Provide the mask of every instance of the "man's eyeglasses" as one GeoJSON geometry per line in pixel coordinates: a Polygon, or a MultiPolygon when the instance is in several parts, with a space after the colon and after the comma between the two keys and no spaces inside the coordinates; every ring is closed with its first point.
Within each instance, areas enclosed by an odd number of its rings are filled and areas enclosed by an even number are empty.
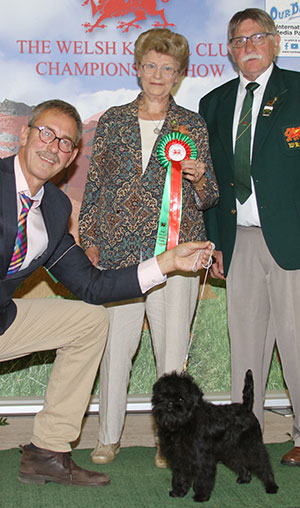
{"type": "Polygon", "coordinates": [[[231,38],[229,42],[234,48],[241,48],[245,46],[248,40],[250,40],[252,44],[256,46],[264,44],[265,40],[266,40],[267,36],[274,36],[274,34],[267,32],[263,32],[261,33],[257,33],[247,37],[248,36],[235,37],[231,38]]]}
{"type": "Polygon", "coordinates": [[[57,138],[58,142],[58,148],[64,153],[69,153],[73,151],[76,146],[74,142],[71,140],[67,138],[60,138],[55,134],[53,130],[47,127],[43,126],[37,126],[29,125],[30,128],[33,128],[38,129],[39,133],[39,137],[41,141],[47,144],[49,144],[56,140],[57,138]]]}
{"type": "Polygon", "coordinates": [[[142,67],[144,73],[148,75],[151,75],[155,73],[157,69],[159,69],[163,77],[169,78],[173,76],[178,71],[171,66],[167,65],[162,65],[164,66],[159,67],[155,64],[151,63],[146,63],[140,66],[142,67]]]}

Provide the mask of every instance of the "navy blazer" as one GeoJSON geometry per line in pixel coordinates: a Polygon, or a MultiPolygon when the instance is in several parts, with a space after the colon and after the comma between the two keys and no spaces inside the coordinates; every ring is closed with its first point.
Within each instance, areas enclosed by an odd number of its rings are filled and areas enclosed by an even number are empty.
{"type": "MultiPolygon", "coordinates": [[[[267,84],[257,120],[253,146],[251,171],[255,188],[259,215],[263,234],[271,255],[282,268],[288,270],[300,269],[300,99],[300,72],[281,70],[275,65],[267,84]],[[268,102],[272,103],[273,109],[268,117],[263,113],[268,102]]],[[[217,206],[208,210],[204,214],[207,235],[216,245],[217,249],[223,251],[224,269],[226,275],[229,267],[235,242],[236,230],[236,203],[234,183],[234,165],[232,135],[232,125],[239,79],[237,78],[226,83],[207,94],[200,102],[200,113],[206,121],[209,133],[210,148],[220,193],[220,199],[217,206]]]]}
{"type": "Polygon", "coordinates": [[[16,306],[12,299],[14,293],[19,284],[41,266],[45,267],[77,297],[89,303],[98,304],[142,296],[137,276],[137,265],[122,269],[101,271],[93,266],[84,252],[76,243],[73,237],[68,230],[68,224],[72,210],[72,206],[68,197],[49,181],[44,185],[44,194],[41,204],[41,209],[48,235],[48,246],[39,258],[33,260],[27,268],[5,278],[12,257],[17,230],[17,223],[18,219],[14,170],[14,156],[4,159],[0,159],[0,334],[4,333],[14,320],[17,312],[16,306]]]}

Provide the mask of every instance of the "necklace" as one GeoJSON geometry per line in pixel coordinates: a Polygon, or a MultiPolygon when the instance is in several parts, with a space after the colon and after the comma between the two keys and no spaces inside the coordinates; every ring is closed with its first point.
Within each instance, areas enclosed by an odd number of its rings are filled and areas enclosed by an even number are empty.
{"type": "Polygon", "coordinates": [[[154,121],[149,112],[148,110],[147,113],[149,115],[150,119],[155,126],[155,129],[154,127],[153,132],[157,135],[159,135],[161,133],[162,125],[164,121],[165,118],[160,119],[157,124],[155,121],[154,121]]]}
{"type": "Polygon", "coordinates": [[[160,134],[162,129],[163,123],[165,119],[166,114],[168,110],[168,103],[166,109],[164,109],[161,113],[163,116],[164,117],[157,122],[154,120],[149,112],[146,108],[144,97],[141,97],[139,102],[140,106],[145,113],[147,114],[154,125],[154,127],[153,132],[157,135],[159,135],[160,134]]]}

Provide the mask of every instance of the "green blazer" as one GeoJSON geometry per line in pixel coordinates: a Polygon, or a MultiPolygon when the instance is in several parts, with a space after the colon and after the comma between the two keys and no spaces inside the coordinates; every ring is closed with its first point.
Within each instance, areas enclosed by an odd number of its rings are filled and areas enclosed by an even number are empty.
{"type": "MultiPolygon", "coordinates": [[[[300,72],[281,70],[275,65],[267,85],[258,117],[254,139],[251,170],[255,188],[262,231],[269,250],[276,262],[284,269],[293,270],[300,268],[300,72]],[[263,111],[268,101],[275,101],[270,116],[264,116],[263,111]]],[[[208,238],[216,243],[216,248],[223,251],[224,270],[227,275],[233,251],[236,233],[236,207],[233,165],[232,125],[239,79],[236,78],[213,90],[200,101],[199,111],[207,123],[211,153],[220,192],[219,205],[203,213],[208,238]]]]}

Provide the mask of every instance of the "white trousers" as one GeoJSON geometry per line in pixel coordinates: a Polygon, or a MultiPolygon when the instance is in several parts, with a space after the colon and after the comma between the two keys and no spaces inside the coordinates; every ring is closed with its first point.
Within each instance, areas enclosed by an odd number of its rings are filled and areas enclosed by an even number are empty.
{"type": "Polygon", "coordinates": [[[165,284],[149,292],[145,298],[138,299],[133,303],[125,303],[108,307],[110,323],[107,343],[100,370],[100,421],[99,440],[104,444],[111,444],[119,441],[124,423],[127,399],[127,391],[132,363],[132,359],[136,352],[141,336],[145,313],[149,322],[156,363],[158,377],[164,373],[176,370],[180,372],[182,370],[190,338],[190,329],[196,306],[199,289],[199,275],[183,275],[171,275],[165,284]]]}
{"type": "Polygon", "coordinates": [[[232,399],[236,402],[241,401],[245,373],[247,369],[251,368],[254,376],[254,411],[263,429],[263,406],[266,386],[275,340],[278,349],[282,365],[284,378],[289,391],[295,417],[293,431],[293,436],[296,446],[300,446],[300,270],[289,271],[283,269],[275,262],[266,245],[261,229],[256,227],[238,227],[235,247],[227,279],[228,320],[231,349],[232,389],[232,399]]]}

